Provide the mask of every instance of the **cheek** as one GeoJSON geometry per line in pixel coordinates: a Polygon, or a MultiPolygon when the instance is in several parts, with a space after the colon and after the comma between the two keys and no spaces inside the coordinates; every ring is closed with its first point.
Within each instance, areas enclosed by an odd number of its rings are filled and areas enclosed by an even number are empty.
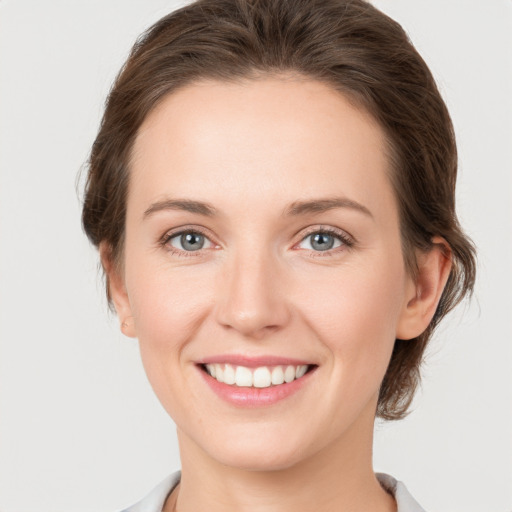
{"type": "Polygon", "coordinates": [[[324,347],[326,356],[324,360],[330,384],[322,389],[323,402],[317,406],[324,411],[334,411],[329,428],[330,435],[336,435],[366,410],[373,414],[375,410],[379,389],[388,366],[395,340],[396,328],[403,298],[400,285],[404,278],[404,273],[399,265],[365,266],[361,269],[351,268],[323,280],[316,279],[309,284],[312,292],[307,298],[303,296],[302,309],[303,317],[315,336],[324,347]]]}
{"type": "Polygon", "coordinates": [[[195,269],[191,271],[192,266],[168,268],[165,263],[150,261],[145,262],[134,258],[132,271],[126,274],[132,276],[127,285],[137,335],[141,345],[141,351],[151,348],[159,358],[170,352],[174,354],[194,335],[210,308],[213,301],[211,269],[195,269]]]}
{"type": "Polygon", "coordinates": [[[374,262],[370,265],[351,266],[338,269],[334,272],[318,273],[307,287],[312,293],[300,295],[301,311],[307,323],[314,328],[319,338],[334,356],[333,361],[343,364],[352,372],[359,370],[363,373],[373,368],[381,368],[380,372],[385,371],[395,339],[396,328],[404,298],[404,286],[405,272],[399,260],[390,258],[389,261],[374,262]]]}
{"type": "Polygon", "coordinates": [[[167,411],[176,421],[180,422],[180,412],[187,409],[187,397],[178,392],[184,385],[183,379],[192,371],[187,363],[187,350],[211,309],[213,295],[212,276],[210,271],[192,270],[191,265],[170,269],[166,265],[159,262],[145,262],[134,257],[132,271],[126,274],[132,277],[127,283],[142,362],[148,379],[155,393],[167,411]]]}

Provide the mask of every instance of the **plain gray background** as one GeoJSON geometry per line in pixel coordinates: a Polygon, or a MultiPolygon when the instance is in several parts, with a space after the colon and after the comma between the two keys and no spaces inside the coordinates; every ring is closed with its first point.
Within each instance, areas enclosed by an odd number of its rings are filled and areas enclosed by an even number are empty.
{"type": "MultiPolygon", "coordinates": [[[[80,202],[75,191],[76,175],[88,156],[109,87],[138,33],[181,3],[161,0],[0,0],[0,512],[114,511],[140,497],[168,473],[180,467],[173,424],[153,396],[139,362],[137,342],[120,335],[116,318],[108,315],[95,254],[80,230],[80,202]]],[[[452,114],[458,138],[460,157],[458,204],[461,221],[479,248],[479,277],[474,301],[458,309],[437,332],[424,369],[424,383],[410,418],[396,424],[377,425],[374,466],[403,480],[425,509],[438,512],[512,511],[512,4],[511,0],[375,0],[376,5],[403,24],[435,75],[452,114]]]]}

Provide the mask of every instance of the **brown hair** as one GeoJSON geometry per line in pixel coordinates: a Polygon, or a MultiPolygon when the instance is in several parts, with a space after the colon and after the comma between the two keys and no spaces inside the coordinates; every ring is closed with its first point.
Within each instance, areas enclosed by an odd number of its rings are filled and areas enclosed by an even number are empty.
{"type": "Polygon", "coordinates": [[[391,178],[399,206],[404,259],[410,273],[415,271],[414,249],[429,250],[433,236],[442,236],[452,249],[452,270],[433,319],[425,332],[413,340],[396,340],[390,363],[381,386],[377,415],[386,419],[399,419],[405,415],[420,379],[420,366],[425,347],[437,324],[473,287],[475,276],[475,248],[459,227],[455,211],[455,187],[457,168],[456,146],[451,120],[428,67],[412,45],[400,25],[363,0],[199,0],[164,17],[140,37],[134,46],[109,95],[100,129],[91,151],[82,220],[85,231],[94,245],[107,242],[114,263],[122,258],[130,152],[141,123],[164,96],[189,83],[202,79],[228,81],[274,73],[293,72],[331,85],[374,116],[387,135],[393,171],[391,178]]]}

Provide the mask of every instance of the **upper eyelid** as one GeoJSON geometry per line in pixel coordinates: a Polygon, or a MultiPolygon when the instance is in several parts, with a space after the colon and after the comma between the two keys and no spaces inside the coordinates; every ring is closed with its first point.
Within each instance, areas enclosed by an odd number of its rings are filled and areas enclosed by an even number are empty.
{"type": "Polygon", "coordinates": [[[302,233],[301,237],[299,240],[299,242],[303,240],[312,234],[317,233],[327,233],[331,235],[338,236],[342,240],[348,240],[355,244],[356,240],[350,233],[345,230],[331,226],[327,225],[317,225],[306,228],[299,231],[295,236],[297,236],[302,233]]]}
{"type": "Polygon", "coordinates": [[[185,233],[195,233],[200,234],[204,236],[209,239],[213,243],[212,237],[209,233],[207,229],[200,226],[181,226],[176,228],[170,229],[164,232],[160,239],[163,240],[168,240],[176,236],[181,235],[185,233]]]}

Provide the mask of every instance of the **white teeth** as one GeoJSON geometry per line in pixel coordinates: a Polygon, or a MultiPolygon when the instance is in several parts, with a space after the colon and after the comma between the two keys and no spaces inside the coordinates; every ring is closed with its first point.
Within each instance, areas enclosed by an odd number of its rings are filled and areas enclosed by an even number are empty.
{"type": "Polygon", "coordinates": [[[296,370],[294,366],[288,365],[290,366],[287,366],[285,371],[284,374],[284,378],[286,383],[292,382],[295,378],[295,376],[296,370]]]}
{"type": "Polygon", "coordinates": [[[218,382],[224,382],[224,371],[221,365],[217,364],[215,366],[215,377],[218,382]]]}
{"type": "Polygon", "coordinates": [[[271,384],[271,375],[270,370],[266,367],[260,367],[254,370],[253,379],[254,387],[261,388],[269,387],[271,384]]]}
{"type": "Polygon", "coordinates": [[[295,378],[297,379],[303,377],[307,370],[307,365],[301,365],[297,367],[295,373],[295,378]]]}
{"type": "Polygon", "coordinates": [[[230,365],[226,364],[225,366],[224,373],[224,383],[231,385],[235,384],[235,369],[230,365]]]}
{"type": "Polygon", "coordinates": [[[308,369],[308,365],[299,365],[278,366],[270,367],[264,366],[256,368],[250,368],[242,366],[235,366],[228,364],[206,364],[205,366],[207,373],[219,382],[240,387],[248,387],[265,388],[291,382],[304,376],[308,369]]]}
{"type": "Polygon", "coordinates": [[[284,372],[282,366],[278,366],[274,368],[272,372],[271,381],[273,385],[279,385],[284,383],[284,372]]]}
{"type": "Polygon", "coordinates": [[[250,369],[242,366],[237,366],[235,374],[235,382],[237,386],[242,387],[252,387],[253,383],[253,375],[250,369]]]}

